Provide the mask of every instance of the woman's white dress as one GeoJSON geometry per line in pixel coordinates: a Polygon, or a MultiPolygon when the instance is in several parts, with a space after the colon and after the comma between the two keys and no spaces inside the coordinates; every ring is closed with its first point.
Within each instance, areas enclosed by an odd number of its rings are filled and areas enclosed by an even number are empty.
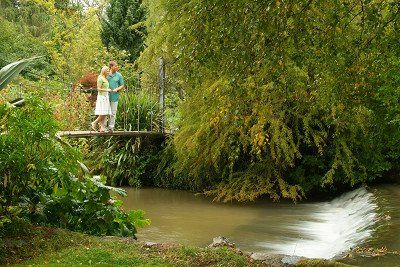
{"type": "MultiPolygon", "coordinates": [[[[109,93],[107,92],[102,91],[98,91],[95,110],[95,115],[110,115],[111,113],[110,103],[109,98],[109,93]]],[[[105,89],[109,89],[109,84],[106,78],[105,78],[101,75],[99,75],[97,82],[97,87],[100,88],[105,89]]]]}

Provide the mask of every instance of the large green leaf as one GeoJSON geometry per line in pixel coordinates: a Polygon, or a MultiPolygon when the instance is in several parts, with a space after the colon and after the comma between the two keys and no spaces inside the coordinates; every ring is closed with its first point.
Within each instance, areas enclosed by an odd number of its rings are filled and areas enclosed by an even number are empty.
{"type": "Polygon", "coordinates": [[[11,63],[7,65],[0,70],[0,90],[4,88],[28,65],[32,62],[36,60],[41,57],[31,57],[33,58],[25,59],[11,63]]]}

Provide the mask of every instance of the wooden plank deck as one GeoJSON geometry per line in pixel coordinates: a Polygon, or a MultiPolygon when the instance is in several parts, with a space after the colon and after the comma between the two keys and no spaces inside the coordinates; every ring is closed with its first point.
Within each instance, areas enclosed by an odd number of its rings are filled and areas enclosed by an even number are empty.
{"type": "Polygon", "coordinates": [[[81,138],[85,137],[104,136],[122,136],[141,137],[164,138],[168,135],[170,135],[168,133],[164,133],[151,131],[118,131],[108,132],[88,131],[59,131],[61,132],[57,132],[56,136],[60,137],[81,138]]]}

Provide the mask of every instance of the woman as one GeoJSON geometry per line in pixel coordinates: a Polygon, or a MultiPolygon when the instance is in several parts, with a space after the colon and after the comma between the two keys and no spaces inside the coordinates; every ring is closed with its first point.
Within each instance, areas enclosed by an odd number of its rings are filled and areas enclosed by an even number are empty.
{"type": "Polygon", "coordinates": [[[101,74],[98,76],[97,83],[97,87],[98,93],[96,103],[95,111],[95,115],[99,115],[98,116],[95,121],[94,120],[91,124],[92,129],[96,131],[96,125],[98,124],[100,128],[99,131],[101,132],[105,132],[106,128],[105,127],[105,120],[107,116],[111,113],[109,98],[109,92],[111,91],[109,88],[109,84],[106,78],[109,72],[109,70],[107,66],[103,66],[101,70],[101,74]]]}

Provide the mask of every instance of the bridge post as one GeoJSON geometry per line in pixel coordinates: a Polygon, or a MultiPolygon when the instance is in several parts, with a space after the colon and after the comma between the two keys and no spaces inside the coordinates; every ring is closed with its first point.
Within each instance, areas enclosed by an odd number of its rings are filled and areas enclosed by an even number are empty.
{"type": "Polygon", "coordinates": [[[163,58],[161,56],[160,60],[159,73],[160,86],[159,105],[161,114],[160,121],[160,129],[162,133],[165,133],[165,119],[164,115],[165,107],[165,62],[163,58]]]}

